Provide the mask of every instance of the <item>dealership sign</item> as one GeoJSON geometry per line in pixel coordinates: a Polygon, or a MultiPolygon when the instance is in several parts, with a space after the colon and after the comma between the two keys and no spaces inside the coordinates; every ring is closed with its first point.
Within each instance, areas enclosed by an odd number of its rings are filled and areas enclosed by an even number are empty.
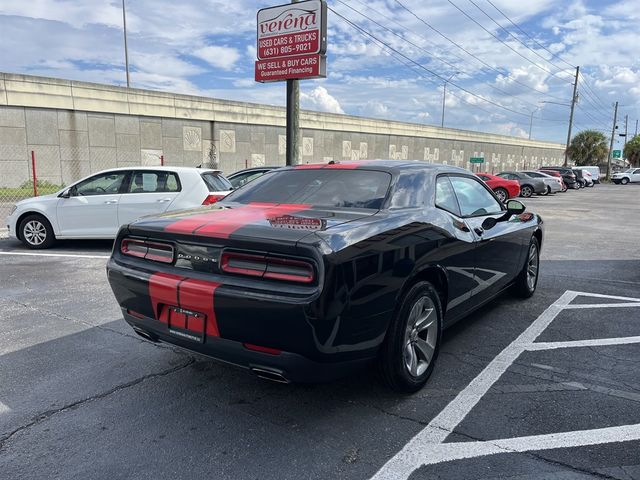
{"type": "Polygon", "coordinates": [[[326,76],[326,60],[325,56],[327,39],[327,9],[326,2],[322,0],[309,0],[259,10],[257,16],[257,53],[258,59],[255,64],[255,81],[266,82],[293,79],[321,78],[326,76]]]}

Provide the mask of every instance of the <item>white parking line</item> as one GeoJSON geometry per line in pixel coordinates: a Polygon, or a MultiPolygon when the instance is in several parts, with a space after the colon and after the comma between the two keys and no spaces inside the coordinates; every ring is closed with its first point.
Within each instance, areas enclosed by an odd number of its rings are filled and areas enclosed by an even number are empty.
{"type": "Polygon", "coordinates": [[[534,343],[536,339],[564,309],[577,306],[569,304],[578,296],[584,296],[629,302],[625,304],[588,304],[578,306],[585,308],[605,308],[611,306],[640,306],[640,299],[593,294],[585,292],[566,291],[563,295],[545,310],[525,331],[490,362],[480,374],[476,377],[421,431],[413,438],[373,476],[372,480],[393,480],[406,479],[417,469],[424,465],[438,463],[460,458],[467,458],[511,451],[515,452],[588,445],[640,439],[640,424],[621,427],[572,432],[480,442],[443,443],[446,439],[478,403],[491,387],[507,370],[523,352],[529,350],[637,343],[639,337],[628,337],[613,339],[601,339],[570,342],[548,342],[534,343]]]}
{"type": "Polygon", "coordinates": [[[99,255],[77,254],[64,254],[50,253],[20,252],[16,252],[0,251],[0,255],[15,256],[24,256],[47,257],[52,257],[75,258],[79,258],[108,259],[110,255],[99,255]]]}
{"type": "Polygon", "coordinates": [[[633,307],[640,307],[640,302],[630,302],[628,303],[619,303],[597,304],[583,304],[569,305],[564,308],[566,309],[578,309],[601,308],[610,308],[633,307]]]}
{"type": "Polygon", "coordinates": [[[5,404],[1,402],[0,403],[0,414],[6,413],[11,411],[11,409],[5,404]]]}
{"type": "Polygon", "coordinates": [[[621,337],[597,339],[582,340],[558,342],[537,342],[526,346],[526,349],[530,351],[534,351],[564,348],[583,347],[606,346],[620,345],[640,343],[640,336],[633,336],[629,337],[621,337]]]}

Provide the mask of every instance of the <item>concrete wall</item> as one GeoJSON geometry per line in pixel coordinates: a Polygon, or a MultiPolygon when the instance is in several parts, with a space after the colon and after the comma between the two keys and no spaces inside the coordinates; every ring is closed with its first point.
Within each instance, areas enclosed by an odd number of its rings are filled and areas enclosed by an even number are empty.
{"type": "MultiPolygon", "coordinates": [[[[38,178],[57,184],[67,184],[95,171],[118,166],[142,165],[158,165],[162,156],[165,164],[194,166],[207,161],[212,152],[220,168],[229,173],[247,166],[283,165],[285,161],[285,113],[283,108],[270,106],[48,78],[0,73],[0,186],[16,186],[29,179],[30,151],[36,154],[38,178]]],[[[487,163],[482,169],[497,171],[505,169],[530,168],[560,163],[565,145],[469,131],[340,115],[303,111],[301,115],[302,138],[301,157],[303,163],[374,158],[409,159],[469,167],[469,157],[484,156],[487,163]]]]}

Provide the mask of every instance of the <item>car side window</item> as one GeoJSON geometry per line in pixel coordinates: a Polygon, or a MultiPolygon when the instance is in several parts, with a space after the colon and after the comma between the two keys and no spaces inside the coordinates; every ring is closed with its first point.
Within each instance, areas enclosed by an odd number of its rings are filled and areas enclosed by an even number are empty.
{"type": "Polygon", "coordinates": [[[458,202],[462,216],[479,216],[497,214],[502,213],[502,207],[500,203],[489,191],[485,186],[474,178],[459,176],[452,176],[450,180],[458,202]]]}
{"type": "Polygon", "coordinates": [[[449,212],[457,216],[461,215],[460,209],[451,183],[448,177],[444,176],[439,176],[436,181],[436,186],[435,205],[440,208],[449,212]]]}
{"type": "Polygon", "coordinates": [[[180,191],[180,184],[176,173],[172,172],[135,171],[133,171],[128,190],[128,193],[148,193],[171,192],[176,192],[180,191]]]}
{"type": "Polygon", "coordinates": [[[100,174],[85,180],[75,185],[72,190],[74,195],[81,196],[88,196],[114,194],[118,194],[124,180],[128,173],[124,171],[118,172],[113,172],[100,174]]]}
{"type": "Polygon", "coordinates": [[[484,181],[488,181],[489,179],[489,177],[482,175],[477,175],[480,179],[484,181]]]}

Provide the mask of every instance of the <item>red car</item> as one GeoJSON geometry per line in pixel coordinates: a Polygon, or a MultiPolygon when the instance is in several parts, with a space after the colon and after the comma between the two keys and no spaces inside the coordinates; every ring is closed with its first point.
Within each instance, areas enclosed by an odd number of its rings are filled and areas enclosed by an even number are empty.
{"type": "Polygon", "coordinates": [[[493,175],[486,173],[475,174],[488,185],[494,192],[500,201],[504,203],[507,199],[520,196],[520,185],[518,181],[514,180],[509,180],[493,175]]]}

